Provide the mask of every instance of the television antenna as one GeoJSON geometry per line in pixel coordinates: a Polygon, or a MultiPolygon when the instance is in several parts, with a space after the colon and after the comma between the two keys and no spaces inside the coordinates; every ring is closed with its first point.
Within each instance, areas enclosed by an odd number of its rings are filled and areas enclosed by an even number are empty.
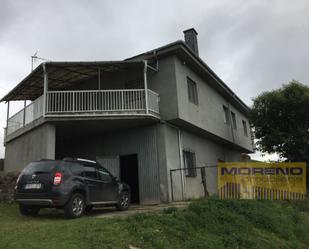
{"type": "Polygon", "coordinates": [[[38,52],[37,50],[34,54],[34,55],[31,56],[31,71],[33,71],[34,62],[37,60],[48,61],[50,60],[37,56],[38,52]]]}

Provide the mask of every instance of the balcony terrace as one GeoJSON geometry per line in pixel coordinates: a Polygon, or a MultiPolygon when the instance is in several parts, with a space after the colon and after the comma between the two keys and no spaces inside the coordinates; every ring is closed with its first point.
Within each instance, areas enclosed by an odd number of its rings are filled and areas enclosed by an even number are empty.
{"type": "Polygon", "coordinates": [[[49,62],[40,66],[0,101],[8,101],[8,114],[9,112],[9,101],[16,100],[33,100],[30,104],[25,106],[22,110],[11,116],[7,115],[7,126],[5,130],[5,136],[10,135],[42,117],[46,120],[50,118],[70,118],[81,117],[85,118],[90,117],[141,117],[159,119],[159,94],[147,88],[147,63],[143,62],[119,62],[85,63],[65,63],[49,62]],[[133,77],[142,78],[142,82],[138,81],[131,81],[133,77]],[[128,77],[130,84],[125,85],[124,82],[128,77]],[[139,71],[143,72],[142,77],[137,77],[139,71]],[[109,76],[103,75],[103,72],[109,76]]]}

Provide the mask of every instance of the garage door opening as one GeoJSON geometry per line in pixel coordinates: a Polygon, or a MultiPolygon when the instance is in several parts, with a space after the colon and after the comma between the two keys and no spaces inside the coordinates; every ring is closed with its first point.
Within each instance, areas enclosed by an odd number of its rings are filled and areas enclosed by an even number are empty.
{"type": "Polygon", "coordinates": [[[121,181],[126,183],[130,186],[131,190],[131,202],[134,203],[138,203],[140,202],[139,193],[139,187],[138,166],[138,159],[137,154],[131,154],[133,155],[128,155],[120,156],[120,179],[121,181]]]}

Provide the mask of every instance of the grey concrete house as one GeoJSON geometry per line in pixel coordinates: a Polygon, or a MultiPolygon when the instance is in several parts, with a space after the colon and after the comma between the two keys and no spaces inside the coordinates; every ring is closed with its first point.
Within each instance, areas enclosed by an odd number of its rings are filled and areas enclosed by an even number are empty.
{"type": "MultiPolygon", "coordinates": [[[[129,183],[132,188],[132,199],[136,202],[147,204],[202,197],[204,193],[201,172],[198,167],[215,166],[218,161],[239,161],[242,153],[251,153],[253,149],[248,117],[249,109],[235,94],[203,61],[198,54],[197,32],[193,29],[184,31],[186,41],[178,41],[122,61],[66,62],[46,62],[41,64],[5,96],[0,100],[8,103],[8,115],[5,133],[5,171],[18,171],[31,161],[43,158],[58,159],[65,157],[77,157],[98,160],[116,176],[129,183]],[[9,116],[9,102],[22,100],[32,102],[14,115],[9,116]]],[[[216,168],[206,168],[206,181],[207,191],[211,194],[217,194],[217,182],[216,168]]]]}

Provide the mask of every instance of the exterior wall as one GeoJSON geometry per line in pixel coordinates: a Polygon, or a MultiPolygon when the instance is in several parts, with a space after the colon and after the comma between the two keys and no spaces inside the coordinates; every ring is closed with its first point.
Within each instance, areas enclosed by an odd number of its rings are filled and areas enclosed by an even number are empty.
{"type": "MultiPolygon", "coordinates": [[[[222,96],[206,82],[177,58],[176,58],[175,63],[177,88],[178,110],[179,118],[191,123],[196,126],[212,133],[227,140],[235,143],[249,150],[252,150],[251,140],[248,119],[235,108],[228,103],[226,99],[222,96]],[[197,85],[199,105],[198,106],[190,102],[188,98],[187,81],[187,77],[190,77],[197,85]],[[232,131],[231,126],[224,123],[223,105],[229,107],[236,114],[237,124],[237,130],[232,131]],[[247,121],[248,132],[248,136],[244,135],[242,120],[247,121]]],[[[161,95],[160,90],[159,93],[161,95]]]]}
{"type": "MultiPolygon", "coordinates": [[[[120,155],[138,154],[139,187],[141,204],[153,204],[160,203],[159,176],[159,170],[157,152],[156,130],[155,126],[151,126],[141,127],[128,130],[124,130],[92,137],[83,137],[76,139],[61,141],[57,141],[57,158],[70,157],[81,157],[94,160],[106,157],[108,158],[122,156],[120,155]]],[[[115,170],[114,172],[119,172],[119,170],[115,170]]]]}
{"type": "MultiPolygon", "coordinates": [[[[165,124],[161,129],[164,134],[165,161],[164,163],[165,171],[167,176],[165,180],[161,179],[161,185],[164,185],[165,190],[168,195],[167,200],[172,201],[172,194],[171,183],[173,186],[173,194],[174,200],[178,200],[199,198],[204,196],[204,192],[200,169],[197,169],[197,177],[186,177],[183,170],[172,171],[172,177],[170,174],[170,170],[183,168],[183,158],[182,151],[186,150],[194,152],[196,157],[196,167],[209,166],[216,166],[219,159],[226,161],[239,161],[241,152],[234,151],[222,145],[200,136],[176,127],[165,124]]],[[[206,169],[206,177],[207,189],[211,196],[217,194],[217,167],[210,167],[206,169]]]]}
{"type": "MultiPolygon", "coordinates": [[[[166,202],[172,201],[171,195],[172,195],[171,186],[170,169],[176,169],[181,168],[182,161],[180,160],[181,156],[180,151],[178,135],[178,129],[174,127],[170,126],[166,124],[161,124],[157,126],[158,128],[158,151],[160,166],[160,179],[161,201],[166,202]]],[[[183,194],[182,188],[182,184],[181,175],[173,176],[174,183],[173,186],[175,195],[173,200],[183,200],[182,192],[183,194]]]]}
{"type": "MultiPolygon", "coordinates": [[[[211,167],[206,168],[206,179],[207,189],[210,195],[217,195],[217,167],[212,167],[217,165],[218,160],[229,161],[240,161],[241,152],[234,151],[220,144],[213,142],[212,141],[186,131],[182,130],[181,134],[182,136],[182,149],[194,152],[196,157],[196,167],[209,166],[211,167]]],[[[204,196],[204,190],[202,184],[201,171],[197,169],[197,177],[184,177],[185,193],[185,198],[199,198],[204,196]]]]}
{"type": "Polygon", "coordinates": [[[159,71],[156,73],[150,73],[151,70],[149,68],[148,75],[148,88],[158,93],[159,93],[160,100],[159,104],[160,116],[162,120],[168,120],[173,119],[178,117],[178,109],[177,98],[176,83],[175,66],[176,56],[169,56],[171,57],[166,57],[159,60],[159,71]]]}
{"type": "Polygon", "coordinates": [[[44,124],[6,143],[5,147],[5,168],[4,166],[6,172],[15,171],[19,171],[23,169],[26,165],[32,161],[36,160],[45,159],[55,159],[55,143],[56,131],[54,126],[50,124],[44,124]]]}

